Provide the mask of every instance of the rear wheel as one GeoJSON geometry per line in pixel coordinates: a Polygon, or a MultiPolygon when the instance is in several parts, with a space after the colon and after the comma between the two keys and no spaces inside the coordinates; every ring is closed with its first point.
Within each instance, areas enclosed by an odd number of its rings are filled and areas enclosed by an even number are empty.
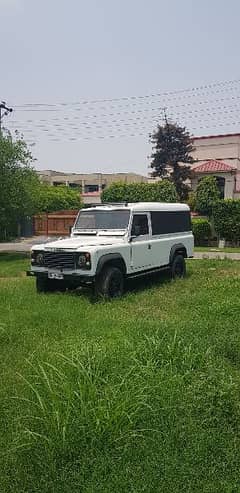
{"type": "Polygon", "coordinates": [[[171,265],[171,277],[174,279],[181,278],[185,277],[186,273],[186,264],[183,255],[179,254],[177,254],[174,258],[171,265]]]}
{"type": "Polygon", "coordinates": [[[116,298],[121,297],[124,291],[124,278],[123,273],[118,267],[110,266],[104,269],[100,274],[96,282],[95,290],[97,295],[100,296],[111,299],[112,298],[116,298]]]}

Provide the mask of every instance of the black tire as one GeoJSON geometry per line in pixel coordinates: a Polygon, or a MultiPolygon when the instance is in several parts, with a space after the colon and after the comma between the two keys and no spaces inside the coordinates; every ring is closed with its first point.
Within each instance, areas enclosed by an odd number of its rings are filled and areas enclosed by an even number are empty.
{"type": "Polygon", "coordinates": [[[186,265],[184,257],[180,254],[177,254],[174,258],[171,265],[170,269],[171,271],[171,275],[172,279],[182,278],[185,277],[186,273],[186,265]]]}
{"type": "Polygon", "coordinates": [[[49,292],[60,291],[62,292],[66,290],[66,285],[60,281],[54,280],[49,279],[44,277],[37,277],[36,280],[36,289],[38,293],[44,293],[49,292]]]}
{"type": "Polygon", "coordinates": [[[97,296],[103,297],[108,299],[117,298],[122,296],[124,291],[124,276],[122,271],[118,267],[110,266],[103,269],[103,270],[99,275],[95,285],[95,291],[97,296]]]}

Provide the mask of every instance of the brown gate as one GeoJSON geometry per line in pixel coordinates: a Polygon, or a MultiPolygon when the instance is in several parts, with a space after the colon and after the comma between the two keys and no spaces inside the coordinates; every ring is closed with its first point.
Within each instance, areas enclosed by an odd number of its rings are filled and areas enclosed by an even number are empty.
{"type": "Polygon", "coordinates": [[[78,213],[78,210],[66,210],[62,211],[58,211],[50,213],[45,213],[34,216],[34,234],[37,235],[56,236],[60,236],[69,235],[70,229],[73,225],[75,221],[76,217],[78,213]]]}

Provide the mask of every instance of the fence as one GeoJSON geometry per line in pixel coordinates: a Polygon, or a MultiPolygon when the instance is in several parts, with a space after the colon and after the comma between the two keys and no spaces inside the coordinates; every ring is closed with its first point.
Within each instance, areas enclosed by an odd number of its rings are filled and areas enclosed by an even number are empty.
{"type": "Polygon", "coordinates": [[[64,211],[59,211],[51,213],[47,213],[34,216],[34,234],[37,235],[56,236],[60,236],[69,235],[70,228],[72,227],[75,221],[78,211],[79,210],[66,210],[64,211]]]}

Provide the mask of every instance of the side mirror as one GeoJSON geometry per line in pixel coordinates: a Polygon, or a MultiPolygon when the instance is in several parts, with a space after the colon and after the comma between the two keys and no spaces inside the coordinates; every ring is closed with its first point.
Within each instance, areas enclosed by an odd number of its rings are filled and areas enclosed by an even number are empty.
{"type": "Polygon", "coordinates": [[[73,227],[72,229],[72,226],[69,226],[69,235],[71,235],[72,231],[73,227]]]}
{"type": "Polygon", "coordinates": [[[137,238],[136,237],[135,235],[131,235],[129,238],[129,243],[131,243],[133,239],[137,238]]]}

